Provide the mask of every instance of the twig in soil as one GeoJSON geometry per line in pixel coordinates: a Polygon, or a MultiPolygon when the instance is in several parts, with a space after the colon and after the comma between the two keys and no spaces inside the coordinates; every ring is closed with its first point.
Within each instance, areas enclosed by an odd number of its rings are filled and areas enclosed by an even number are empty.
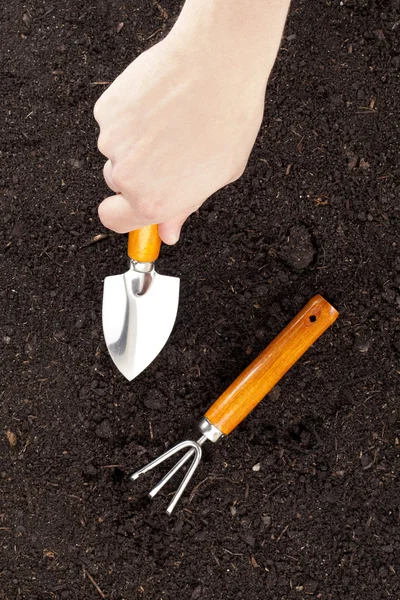
{"type": "Polygon", "coordinates": [[[87,574],[87,576],[90,581],[94,586],[102,598],[105,599],[106,597],[102,590],[100,588],[91,575],[86,569],[87,568],[83,567],[84,578],[87,574]]]}
{"type": "Polygon", "coordinates": [[[95,85],[109,85],[112,83],[109,81],[94,81],[96,82],[92,82],[88,85],[94,86],[95,85]]]}
{"type": "Polygon", "coordinates": [[[158,29],[149,36],[146,40],[147,41],[151,39],[157,35],[159,33],[163,32],[165,30],[165,26],[162,26],[164,27],[158,29]]]}
{"type": "Polygon", "coordinates": [[[191,493],[189,498],[188,503],[189,504],[191,503],[195,495],[199,488],[203,483],[209,479],[209,477],[206,477],[206,478],[198,483],[194,488],[191,493]]]}
{"type": "Polygon", "coordinates": [[[226,548],[223,548],[224,551],[231,555],[236,556],[243,556],[243,553],[237,553],[233,552],[226,548]]]}
{"type": "Polygon", "coordinates": [[[100,233],[92,237],[90,241],[85,244],[80,247],[82,248],[88,247],[90,246],[109,237],[108,234],[104,233],[100,233]]]}
{"type": "Polygon", "coordinates": [[[279,489],[285,485],[285,483],[282,483],[280,484],[274,488],[269,492],[268,491],[268,496],[271,497],[272,497],[275,492],[279,489]]]}
{"type": "Polygon", "coordinates": [[[47,247],[45,250],[44,249],[40,255],[40,258],[44,253],[53,263],[62,268],[64,268],[62,264],[58,263],[52,256],[47,253],[47,247]]]}
{"type": "Polygon", "coordinates": [[[277,542],[279,542],[284,534],[285,534],[289,527],[289,525],[287,525],[283,530],[279,536],[278,537],[276,541],[277,542]]]}
{"type": "Polygon", "coordinates": [[[153,0],[153,2],[156,6],[160,12],[162,17],[165,19],[169,18],[168,17],[168,13],[164,7],[163,9],[163,7],[158,0],[153,0]]]}
{"type": "Polygon", "coordinates": [[[296,562],[300,562],[300,560],[290,555],[283,555],[286,557],[295,561],[296,562]]]}

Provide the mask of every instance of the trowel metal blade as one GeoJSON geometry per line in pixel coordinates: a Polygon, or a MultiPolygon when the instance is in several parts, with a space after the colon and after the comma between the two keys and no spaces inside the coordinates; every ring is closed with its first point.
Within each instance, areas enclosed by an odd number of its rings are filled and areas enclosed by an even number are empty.
{"type": "Polygon", "coordinates": [[[169,337],[176,318],[179,299],[179,278],[160,275],[153,270],[149,273],[140,273],[131,268],[127,273],[105,278],[104,284],[102,317],[104,335],[108,350],[115,364],[120,371],[128,380],[132,380],[144,370],[156,357],[162,349],[169,337]]]}

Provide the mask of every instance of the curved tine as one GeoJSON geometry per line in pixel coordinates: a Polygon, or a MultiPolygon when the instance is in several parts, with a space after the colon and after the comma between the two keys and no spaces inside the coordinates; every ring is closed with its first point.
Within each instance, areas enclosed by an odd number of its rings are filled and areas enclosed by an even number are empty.
{"type": "Polygon", "coordinates": [[[190,468],[186,474],[173,498],[166,511],[169,516],[173,511],[181,496],[185,490],[197,467],[201,459],[202,455],[202,450],[201,446],[194,442],[195,446],[193,448],[195,453],[195,457],[192,464],[190,468]]]}
{"type": "MultiPolygon", "coordinates": [[[[196,450],[190,449],[178,462],[159,482],[149,493],[150,497],[153,498],[162,488],[174,475],[187,461],[193,454],[196,450]]],[[[205,436],[201,436],[197,441],[197,445],[202,446],[207,439],[205,436]]]]}
{"type": "Polygon", "coordinates": [[[174,475],[187,461],[196,451],[192,449],[186,453],[172,469],[168,472],[150,492],[149,495],[153,498],[160,490],[174,475]]]}
{"type": "Polygon", "coordinates": [[[135,472],[130,476],[130,479],[136,480],[139,476],[143,474],[152,469],[166,460],[180,450],[186,447],[190,446],[194,448],[199,447],[196,441],[189,440],[177,444],[177,445],[167,451],[159,457],[155,459],[142,468],[135,472]]]}

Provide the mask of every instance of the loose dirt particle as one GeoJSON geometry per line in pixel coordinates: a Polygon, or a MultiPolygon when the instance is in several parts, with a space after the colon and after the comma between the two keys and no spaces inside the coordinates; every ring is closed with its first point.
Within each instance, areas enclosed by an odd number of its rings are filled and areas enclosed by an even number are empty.
{"type": "Polygon", "coordinates": [[[15,433],[10,430],[7,430],[5,434],[9,444],[12,448],[16,446],[17,442],[17,437],[15,433]]]}

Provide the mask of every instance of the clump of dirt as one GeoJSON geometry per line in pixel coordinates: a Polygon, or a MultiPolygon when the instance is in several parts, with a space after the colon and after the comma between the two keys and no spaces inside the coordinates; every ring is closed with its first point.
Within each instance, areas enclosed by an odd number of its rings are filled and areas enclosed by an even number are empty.
{"type": "Polygon", "coordinates": [[[295,271],[300,271],[308,267],[312,264],[316,253],[311,234],[304,225],[299,224],[291,227],[287,236],[280,248],[280,256],[285,263],[295,271]]]}

